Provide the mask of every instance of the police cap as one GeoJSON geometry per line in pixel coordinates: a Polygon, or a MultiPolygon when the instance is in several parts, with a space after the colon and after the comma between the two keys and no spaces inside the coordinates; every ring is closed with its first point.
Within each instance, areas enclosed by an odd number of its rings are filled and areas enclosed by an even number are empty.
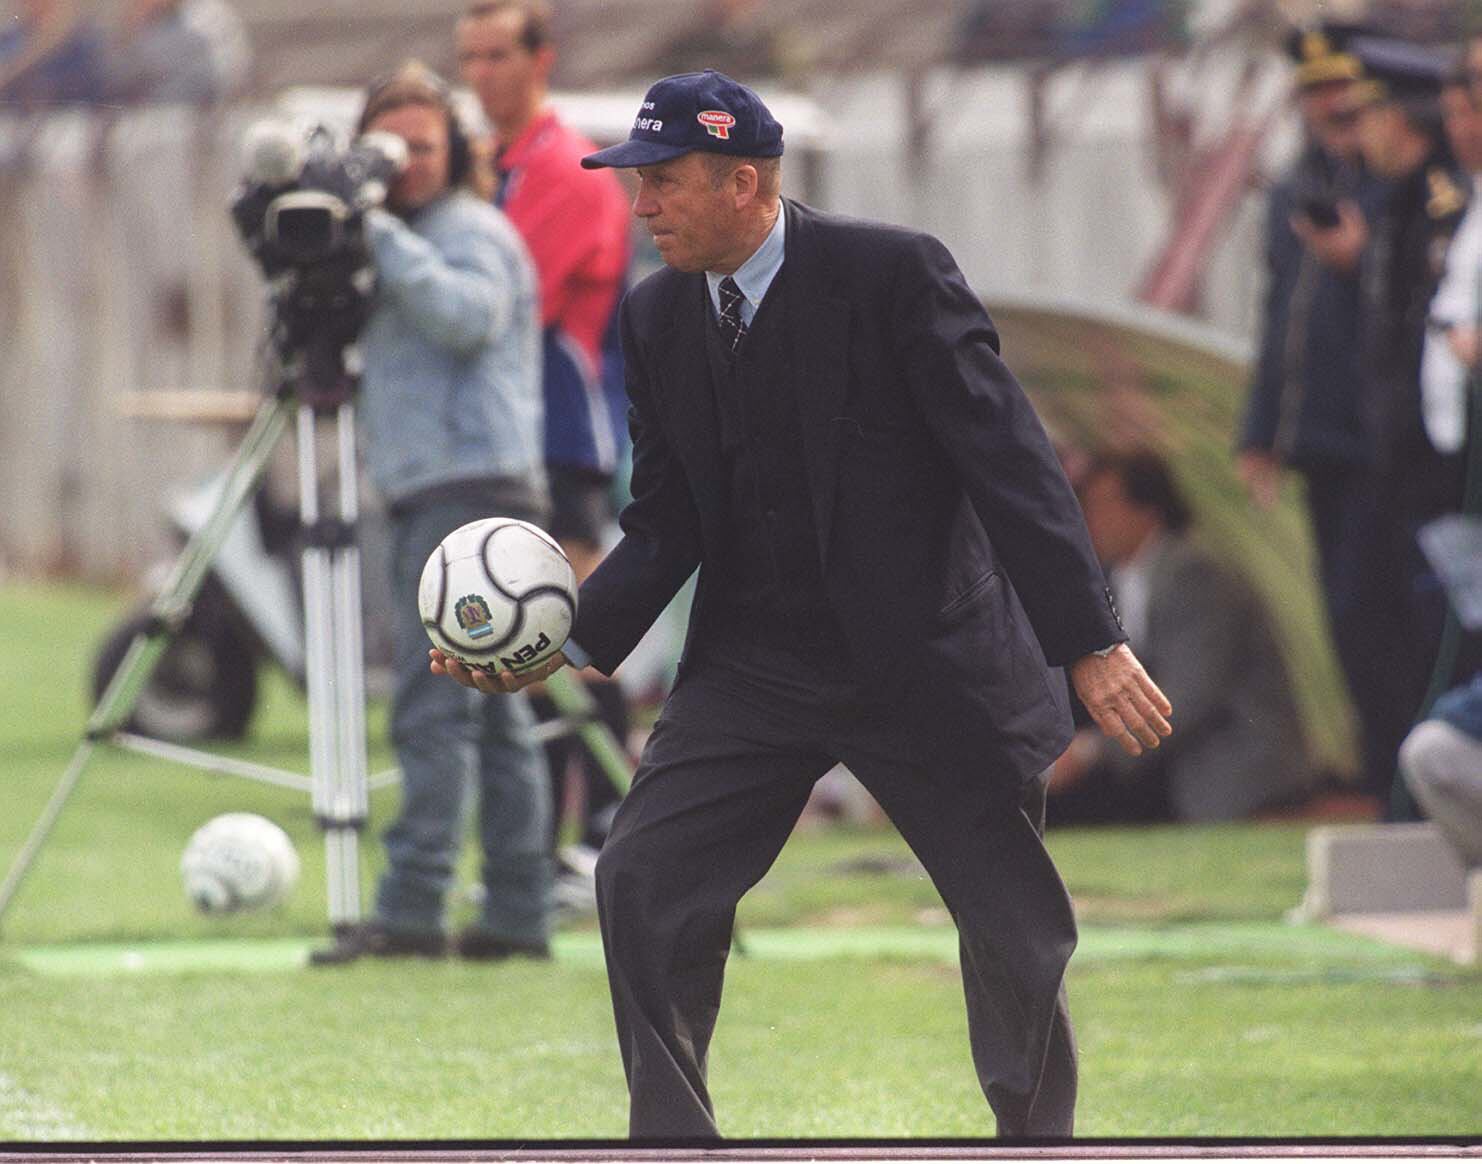
{"type": "Polygon", "coordinates": [[[1287,36],[1285,46],[1287,54],[1296,64],[1296,83],[1303,88],[1333,82],[1351,81],[1360,78],[1362,71],[1360,64],[1348,49],[1350,41],[1369,32],[1363,25],[1331,21],[1325,21],[1293,28],[1287,36]]]}
{"type": "Polygon", "coordinates": [[[1398,102],[1412,108],[1424,109],[1434,107],[1443,86],[1455,70],[1452,55],[1442,50],[1396,39],[1376,37],[1359,37],[1351,42],[1350,49],[1362,66],[1365,83],[1365,99],[1370,102],[1398,102]]]}

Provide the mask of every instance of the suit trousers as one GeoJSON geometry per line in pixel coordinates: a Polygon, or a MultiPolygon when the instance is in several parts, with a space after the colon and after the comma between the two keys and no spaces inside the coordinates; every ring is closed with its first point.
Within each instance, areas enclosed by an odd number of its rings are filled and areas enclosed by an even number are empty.
{"type": "Polygon", "coordinates": [[[835,675],[774,652],[753,649],[706,653],[687,660],[651,736],[596,867],[598,906],[621,1053],[630,1093],[630,1135],[637,1140],[708,1139],[720,1136],[706,1082],[707,1054],[720,1002],[737,902],[767,871],[794,827],[818,778],[836,762],[843,762],[874,796],[925,867],[957,925],[972,1056],[1001,1137],[1062,1137],[1071,1135],[1078,1066],[1062,978],[1077,936],[1068,894],[1042,843],[1044,783],[995,780],[979,758],[926,762],[900,714],[835,675]]]}

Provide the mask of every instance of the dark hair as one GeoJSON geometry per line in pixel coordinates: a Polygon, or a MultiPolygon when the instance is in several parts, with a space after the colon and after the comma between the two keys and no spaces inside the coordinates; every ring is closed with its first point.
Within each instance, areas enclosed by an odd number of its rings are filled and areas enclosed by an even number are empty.
{"type": "Polygon", "coordinates": [[[424,106],[443,110],[447,118],[449,143],[449,186],[464,185],[472,176],[473,161],[470,144],[454,105],[451,88],[441,76],[420,61],[413,59],[404,63],[391,73],[374,81],[367,87],[364,106],[357,124],[357,133],[364,133],[372,122],[383,113],[410,106],[424,106]]]}
{"type": "Polygon", "coordinates": [[[1124,451],[1098,453],[1084,472],[1083,480],[1087,483],[1104,474],[1111,474],[1118,479],[1128,500],[1139,507],[1156,511],[1162,523],[1172,533],[1183,533],[1193,523],[1193,513],[1166,460],[1150,448],[1124,451]]]}
{"type": "Polygon", "coordinates": [[[475,0],[465,10],[464,19],[474,20],[507,12],[518,12],[523,18],[519,40],[524,48],[531,53],[551,43],[552,12],[545,0],[475,0]]]}

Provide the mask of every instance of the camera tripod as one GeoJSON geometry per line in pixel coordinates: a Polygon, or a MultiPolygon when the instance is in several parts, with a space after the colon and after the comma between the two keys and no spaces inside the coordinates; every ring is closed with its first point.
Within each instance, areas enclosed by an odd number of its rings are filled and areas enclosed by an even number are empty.
{"type": "MultiPolygon", "coordinates": [[[[214,511],[187,543],[88,720],[82,741],[0,887],[0,921],[40,852],[99,745],[106,745],[198,768],[307,792],[325,843],[330,930],[338,933],[360,921],[359,834],[368,821],[370,789],[396,780],[395,771],[369,778],[367,764],[360,558],[355,532],[359,515],[354,404],[349,385],[327,391],[313,391],[303,382],[285,378],[259,408],[228,469],[214,511]],[[212,563],[239,514],[258,488],[274,449],[288,429],[295,410],[301,522],[303,531],[302,568],[310,760],[308,777],[139,735],[124,729],[159,660],[184,625],[212,563]],[[332,515],[321,506],[316,446],[321,425],[333,426],[338,460],[338,502],[332,515]]],[[[631,777],[630,759],[599,716],[594,699],[574,674],[563,670],[546,680],[546,689],[561,718],[541,726],[541,739],[575,733],[619,792],[626,793],[631,777]]]]}

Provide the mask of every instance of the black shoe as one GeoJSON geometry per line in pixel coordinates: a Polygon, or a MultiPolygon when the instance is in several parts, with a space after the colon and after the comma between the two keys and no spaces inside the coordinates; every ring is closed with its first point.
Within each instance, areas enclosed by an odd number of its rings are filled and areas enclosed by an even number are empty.
{"type": "Polygon", "coordinates": [[[552,958],[549,946],[546,942],[522,942],[498,938],[488,932],[475,929],[466,929],[457,936],[455,943],[456,954],[461,958],[476,961],[504,961],[514,958],[548,961],[552,958]]]}
{"type": "Polygon", "coordinates": [[[441,933],[418,933],[389,930],[380,922],[336,927],[333,946],[310,952],[309,961],[311,965],[339,965],[349,963],[363,956],[384,958],[417,957],[440,959],[447,955],[447,940],[441,933]]]}

